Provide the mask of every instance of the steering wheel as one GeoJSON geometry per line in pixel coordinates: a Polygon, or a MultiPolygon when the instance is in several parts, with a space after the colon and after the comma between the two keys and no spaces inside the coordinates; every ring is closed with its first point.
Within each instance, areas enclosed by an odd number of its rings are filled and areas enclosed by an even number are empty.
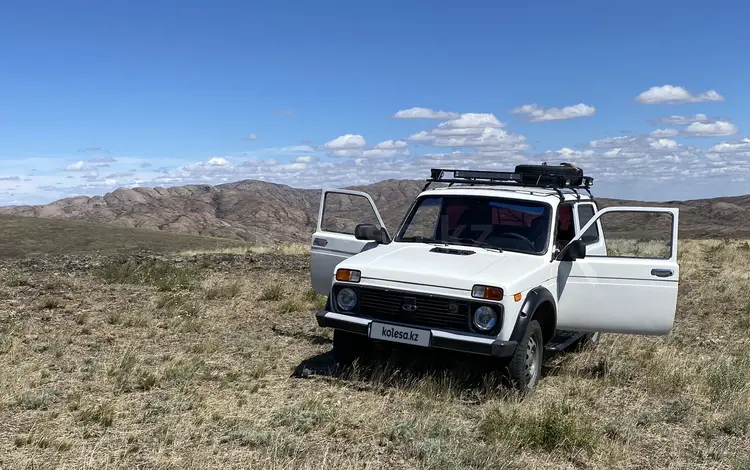
{"type": "Polygon", "coordinates": [[[529,239],[522,235],[514,232],[505,232],[507,233],[502,233],[495,236],[500,237],[504,237],[515,238],[524,242],[528,244],[529,248],[533,251],[535,249],[534,245],[529,239]]]}

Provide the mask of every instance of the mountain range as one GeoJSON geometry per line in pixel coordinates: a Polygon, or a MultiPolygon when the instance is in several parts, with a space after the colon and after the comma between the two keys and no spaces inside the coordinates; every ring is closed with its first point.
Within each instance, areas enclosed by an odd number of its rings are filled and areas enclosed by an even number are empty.
{"type": "MultiPolygon", "coordinates": [[[[199,235],[241,240],[251,243],[308,242],[317,222],[321,191],[317,189],[303,189],[255,180],[246,180],[218,185],[189,185],[164,188],[120,188],[101,196],[81,196],[66,198],[44,205],[33,205],[0,207],[0,214],[74,220],[119,226],[144,228],[184,234],[199,235]]],[[[642,202],[629,200],[597,199],[600,207],[620,205],[674,206],[680,208],[680,238],[750,237],[750,195],[717,198],[660,202],[642,202]]],[[[374,184],[348,188],[365,191],[373,198],[387,227],[393,231],[400,222],[415,197],[422,190],[424,180],[386,180],[374,184]]],[[[339,196],[340,200],[335,201],[336,214],[332,222],[340,226],[350,224],[365,207],[352,198],[339,196]]]]}

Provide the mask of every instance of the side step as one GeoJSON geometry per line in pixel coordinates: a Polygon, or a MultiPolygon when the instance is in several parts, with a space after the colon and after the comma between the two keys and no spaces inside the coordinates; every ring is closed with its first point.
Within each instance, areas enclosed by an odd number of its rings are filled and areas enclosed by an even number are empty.
{"type": "Polygon", "coordinates": [[[584,332],[572,331],[558,330],[555,337],[550,342],[545,345],[545,350],[549,352],[558,352],[563,350],[584,337],[586,333],[584,332]]]}

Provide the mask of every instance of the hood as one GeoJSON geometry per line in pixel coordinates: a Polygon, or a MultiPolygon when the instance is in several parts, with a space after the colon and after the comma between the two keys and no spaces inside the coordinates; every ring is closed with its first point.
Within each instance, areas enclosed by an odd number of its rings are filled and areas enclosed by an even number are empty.
{"type": "Polygon", "coordinates": [[[358,254],[341,263],[339,267],[361,270],[362,280],[371,279],[445,287],[470,291],[474,284],[486,284],[506,288],[512,283],[545,265],[545,257],[511,252],[499,252],[476,247],[453,245],[446,246],[417,243],[392,243],[388,245],[380,245],[370,250],[358,254]],[[447,249],[474,252],[466,255],[447,253],[440,251],[447,249]]]}

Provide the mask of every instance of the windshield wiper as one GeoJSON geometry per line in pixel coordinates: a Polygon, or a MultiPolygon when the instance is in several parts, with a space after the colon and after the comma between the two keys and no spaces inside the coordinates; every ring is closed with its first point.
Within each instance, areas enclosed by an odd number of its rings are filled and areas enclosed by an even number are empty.
{"type": "Polygon", "coordinates": [[[469,238],[450,237],[451,241],[455,240],[459,245],[466,246],[474,246],[481,247],[486,249],[495,250],[499,252],[504,252],[501,248],[486,242],[482,242],[469,238]]]}
{"type": "Polygon", "coordinates": [[[398,241],[403,242],[414,242],[432,244],[443,245],[447,245],[447,243],[443,241],[428,237],[416,236],[410,237],[403,237],[398,241]]]}

